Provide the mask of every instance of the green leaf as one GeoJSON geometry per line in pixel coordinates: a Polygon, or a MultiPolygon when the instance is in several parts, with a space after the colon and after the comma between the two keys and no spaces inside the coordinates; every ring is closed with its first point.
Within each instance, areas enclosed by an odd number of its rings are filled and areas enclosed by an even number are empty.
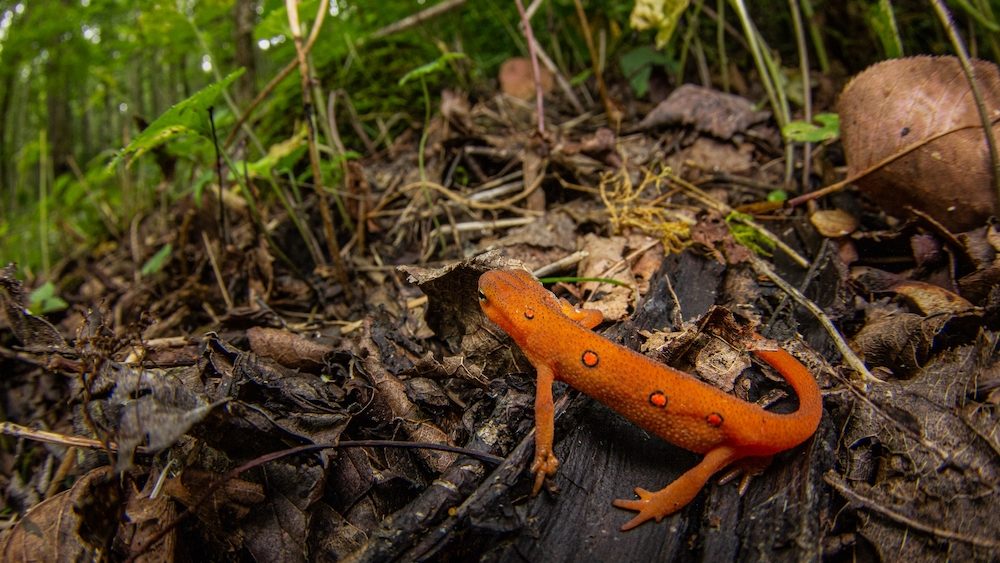
{"type": "Polygon", "coordinates": [[[291,167],[305,152],[307,148],[306,142],[308,131],[308,127],[304,124],[293,136],[285,140],[274,143],[268,149],[268,153],[260,159],[248,164],[247,173],[251,178],[264,177],[268,176],[273,169],[291,167]]]}
{"type": "Polygon", "coordinates": [[[795,142],[818,142],[835,139],[839,136],[839,115],[832,113],[822,113],[814,116],[813,120],[816,124],[806,122],[800,120],[788,122],[782,130],[783,137],[788,141],[795,142]]]}
{"type": "Polygon", "coordinates": [[[210,133],[210,125],[207,110],[215,105],[223,90],[244,73],[245,69],[241,68],[229,74],[221,81],[208,86],[186,99],[174,105],[161,115],[121,151],[110,163],[108,167],[115,167],[122,158],[131,157],[130,161],[166,142],[181,135],[192,134],[208,138],[210,133]]]}
{"type": "Polygon", "coordinates": [[[412,70],[403,76],[399,81],[400,86],[411,80],[422,79],[429,75],[443,70],[448,62],[458,59],[467,58],[464,53],[450,52],[452,53],[446,53],[434,61],[425,64],[412,70]]]}
{"type": "Polygon", "coordinates": [[[682,15],[689,5],[689,0],[636,0],[635,5],[631,13],[629,22],[633,29],[638,30],[657,29],[656,39],[656,48],[663,48],[670,40],[682,15]]]}
{"type": "Polygon", "coordinates": [[[782,189],[776,189],[769,192],[766,199],[769,202],[782,202],[787,201],[788,197],[788,193],[782,189]]]}
{"type": "Polygon", "coordinates": [[[159,272],[168,260],[172,252],[172,244],[168,243],[162,247],[159,251],[146,261],[143,265],[140,272],[143,277],[159,272]]]}
{"type": "Polygon", "coordinates": [[[595,282],[629,288],[633,287],[629,284],[619,280],[610,278],[594,277],[565,276],[563,277],[556,276],[554,277],[549,277],[539,278],[540,283],[546,284],[561,283],[574,283],[595,282]]]}
{"type": "Polygon", "coordinates": [[[30,298],[30,303],[40,302],[55,296],[55,285],[50,281],[49,281],[32,291],[30,298]]]}
{"type": "Polygon", "coordinates": [[[649,46],[642,46],[623,54],[619,61],[622,72],[629,81],[630,86],[637,97],[644,97],[648,90],[649,81],[654,65],[666,65],[669,57],[649,46]]]}
{"type": "Polygon", "coordinates": [[[50,280],[31,292],[29,299],[29,309],[32,314],[39,315],[64,310],[68,307],[68,303],[60,297],[55,294],[55,286],[50,280]]]}

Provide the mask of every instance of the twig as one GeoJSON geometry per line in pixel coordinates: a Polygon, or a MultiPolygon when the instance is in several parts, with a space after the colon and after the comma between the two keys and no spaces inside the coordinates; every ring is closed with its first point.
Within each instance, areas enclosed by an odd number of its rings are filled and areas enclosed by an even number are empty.
{"type": "Polygon", "coordinates": [[[440,235],[447,235],[455,233],[472,232],[481,232],[488,229],[502,229],[512,227],[523,226],[539,220],[535,217],[513,217],[493,220],[473,221],[443,225],[431,231],[427,238],[434,238],[440,235]]]}
{"type": "MultiPolygon", "coordinates": [[[[394,440],[343,440],[336,443],[324,443],[302,446],[314,450],[359,447],[388,447],[410,449],[428,449],[445,451],[465,455],[492,464],[500,464],[504,458],[456,446],[444,444],[425,442],[406,442],[394,440]]],[[[0,434],[41,442],[72,447],[92,449],[102,449],[106,446],[100,440],[78,436],[69,435],[48,431],[35,429],[10,422],[0,422],[0,434]]],[[[142,446],[137,446],[137,453],[149,453],[148,449],[142,446]]],[[[116,443],[108,442],[110,451],[117,451],[118,447],[116,443]]]]}
{"type": "MultiPolygon", "coordinates": [[[[257,95],[238,119],[224,142],[224,147],[228,147],[232,143],[240,129],[266,97],[298,66],[298,58],[289,62],[257,95]]],[[[310,52],[318,37],[322,22],[325,18],[328,6],[328,0],[321,0],[317,12],[313,27],[303,49],[306,54],[310,52]]]]}
{"type": "MultiPolygon", "coordinates": [[[[90,449],[104,449],[106,445],[99,440],[78,436],[67,435],[59,433],[31,428],[7,421],[0,423],[0,434],[51,444],[90,449]]],[[[117,444],[109,441],[108,448],[112,451],[117,451],[117,444]]],[[[140,445],[139,450],[141,454],[144,450],[140,445]]]]}
{"type": "Polygon", "coordinates": [[[401,192],[419,188],[429,188],[442,194],[452,200],[472,209],[487,210],[493,210],[507,207],[527,197],[541,185],[543,177],[540,174],[532,184],[519,193],[507,199],[492,203],[483,203],[469,199],[433,181],[414,182],[406,185],[401,188],[401,192]]]}
{"type": "Polygon", "coordinates": [[[577,114],[583,114],[585,110],[582,104],[574,91],[570,83],[548,55],[541,44],[536,44],[535,47],[537,56],[541,62],[552,74],[557,84],[562,91],[567,100],[574,109],[577,114]]]}
{"type": "MultiPolygon", "coordinates": [[[[304,47],[300,22],[298,16],[298,0],[286,0],[286,8],[297,55],[305,117],[307,121],[307,140],[313,183],[313,188],[317,198],[330,260],[333,264],[334,274],[349,298],[352,292],[352,286],[349,281],[337,238],[333,217],[324,187],[317,138],[315,112],[315,100],[312,99],[311,72],[304,47]]],[[[320,0],[320,13],[325,17],[328,0],[320,0]]],[[[323,18],[318,15],[314,25],[314,29],[321,27],[323,18]]]]}
{"type": "Polygon", "coordinates": [[[224,201],[224,180],[222,172],[222,159],[214,117],[214,108],[208,107],[208,114],[211,130],[211,135],[215,152],[215,169],[217,177],[218,187],[218,201],[217,201],[219,217],[220,240],[225,244],[229,244],[229,237],[228,233],[224,201]]]}
{"type": "Polygon", "coordinates": [[[590,30],[586,14],[582,5],[581,0],[574,0],[577,16],[582,29],[584,39],[590,55],[592,69],[595,76],[599,94],[601,98],[608,120],[614,123],[616,129],[620,128],[620,112],[616,111],[611,101],[604,81],[599,59],[590,30]]]}
{"type": "Polygon", "coordinates": [[[849,487],[842,477],[831,471],[824,474],[824,481],[830,485],[845,497],[848,501],[861,507],[870,510],[906,526],[932,535],[941,538],[959,541],[983,547],[992,548],[1000,547],[1000,541],[976,536],[970,536],[954,531],[923,523],[883,505],[872,499],[862,496],[849,487]]]}
{"type": "MultiPolygon", "coordinates": [[[[801,204],[838,191],[900,158],[942,137],[962,130],[974,128],[981,128],[982,124],[973,124],[960,126],[944,131],[921,140],[907,146],[895,153],[886,157],[878,162],[853,175],[815,191],[801,195],[788,201],[785,207],[795,207],[801,204]]],[[[992,119],[991,124],[1000,121],[1000,117],[992,119]]]]}
{"type": "Polygon", "coordinates": [[[569,266],[580,262],[589,255],[589,251],[578,251],[573,253],[539,268],[532,272],[536,277],[540,278],[548,276],[553,273],[558,272],[569,266]]]}
{"type": "Polygon", "coordinates": [[[367,41],[378,39],[403,31],[452,9],[460,6],[466,2],[466,0],[445,0],[441,2],[386,26],[381,28],[368,36],[367,41]]]}
{"type": "Polygon", "coordinates": [[[807,298],[793,286],[779,276],[761,259],[751,252],[749,261],[757,274],[767,277],[794,300],[810,312],[820,323],[833,341],[845,362],[861,376],[867,382],[883,382],[871,373],[850,347],[822,310],[813,302],[807,298]]]}
{"type": "MultiPolygon", "coordinates": [[[[696,186],[669,171],[666,176],[670,181],[685,191],[697,200],[722,214],[727,215],[733,212],[732,208],[726,204],[712,197],[707,193],[696,186]]],[[[774,243],[776,247],[788,256],[801,267],[809,268],[809,261],[798,253],[772,233],[754,220],[740,218],[739,221],[753,228],[764,237],[774,243]]]]}
{"type": "MultiPolygon", "coordinates": [[[[804,32],[801,12],[799,8],[799,0],[788,0],[792,18],[800,64],[800,73],[802,77],[803,99],[803,116],[805,121],[811,123],[812,117],[811,85],[809,71],[809,56],[804,32]]],[[[801,189],[803,193],[809,191],[810,184],[809,179],[811,172],[811,161],[812,145],[808,142],[804,142],[803,147],[802,182],[801,189]]]]}
{"type": "Polygon", "coordinates": [[[223,298],[227,307],[227,311],[233,311],[234,304],[224,282],[224,278],[218,264],[218,261],[213,250],[210,242],[205,231],[202,231],[201,233],[208,257],[214,273],[223,298]]]}
{"type": "Polygon", "coordinates": [[[76,466],[77,458],[77,454],[76,449],[71,447],[66,452],[60,464],[52,478],[45,492],[44,498],[47,499],[58,493],[61,486],[72,469],[76,466]]]}
{"type": "Polygon", "coordinates": [[[536,45],[529,19],[522,4],[521,0],[515,0],[516,6],[520,15],[521,20],[528,46],[529,54],[531,61],[536,94],[537,130],[540,138],[544,138],[545,129],[544,122],[544,113],[543,95],[540,72],[536,50],[536,45]]]}

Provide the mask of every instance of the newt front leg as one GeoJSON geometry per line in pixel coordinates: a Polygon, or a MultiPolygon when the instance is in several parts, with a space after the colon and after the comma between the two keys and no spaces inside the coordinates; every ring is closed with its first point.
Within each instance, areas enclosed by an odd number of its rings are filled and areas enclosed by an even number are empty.
{"type": "Polygon", "coordinates": [[[535,406],[535,456],[530,468],[535,475],[535,480],[532,491],[532,496],[537,495],[547,477],[554,476],[558,468],[559,463],[553,452],[554,428],[554,408],[552,390],[554,378],[554,371],[541,362],[536,362],[529,357],[537,372],[535,406]]]}

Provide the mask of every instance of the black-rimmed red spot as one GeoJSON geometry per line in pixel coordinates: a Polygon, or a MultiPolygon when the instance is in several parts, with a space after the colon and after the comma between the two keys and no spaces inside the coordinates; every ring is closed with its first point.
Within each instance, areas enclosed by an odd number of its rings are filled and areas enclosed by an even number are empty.
{"type": "Polygon", "coordinates": [[[648,399],[650,403],[655,407],[660,408],[666,408],[668,401],[668,399],[664,392],[658,390],[651,393],[648,399]]]}
{"type": "Polygon", "coordinates": [[[524,311],[524,317],[527,319],[532,320],[535,316],[534,310],[529,308],[524,311]]]}
{"type": "Polygon", "coordinates": [[[587,350],[582,353],[581,359],[582,363],[587,367],[593,368],[597,366],[599,362],[599,357],[597,353],[591,350],[587,350]]]}
{"type": "Polygon", "coordinates": [[[714,427],[718,427],[722,425],[724,421],[723,417],[718,412],[713,412],[706,416],[706,421],[709,425],[714,427]]]}

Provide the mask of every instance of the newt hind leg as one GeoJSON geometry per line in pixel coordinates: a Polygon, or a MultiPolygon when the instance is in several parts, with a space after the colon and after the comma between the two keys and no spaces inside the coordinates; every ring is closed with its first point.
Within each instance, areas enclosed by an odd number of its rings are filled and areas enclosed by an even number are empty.
{"type": "Polygon", "coordinates": [[[638,512],[636,516],[622,526],[621,531],[627,531],[653,518],[658,522],[664,517],[676,512],[685,506],[695,497],[714,474],[734,461],[739,457],[734,448],[727,446],[720,446],[708,452],[700,463],[659,491],[652,492],[636,487],[635,492],[640,498],[636,500],[616,499],[612,504],[617,507],[638,512]]]}
{"type": "Polygon", "coordinates": [[[738,477],[741,477],[738,492],[740,496],[744,495],[747,490],[752,479],[761,474],[770,466],[773,456],[763,456],[759,457],[748,457],[737,460],[721,475],[718,481],[718,485],[723,485],[733,480],[738,477]]]}

